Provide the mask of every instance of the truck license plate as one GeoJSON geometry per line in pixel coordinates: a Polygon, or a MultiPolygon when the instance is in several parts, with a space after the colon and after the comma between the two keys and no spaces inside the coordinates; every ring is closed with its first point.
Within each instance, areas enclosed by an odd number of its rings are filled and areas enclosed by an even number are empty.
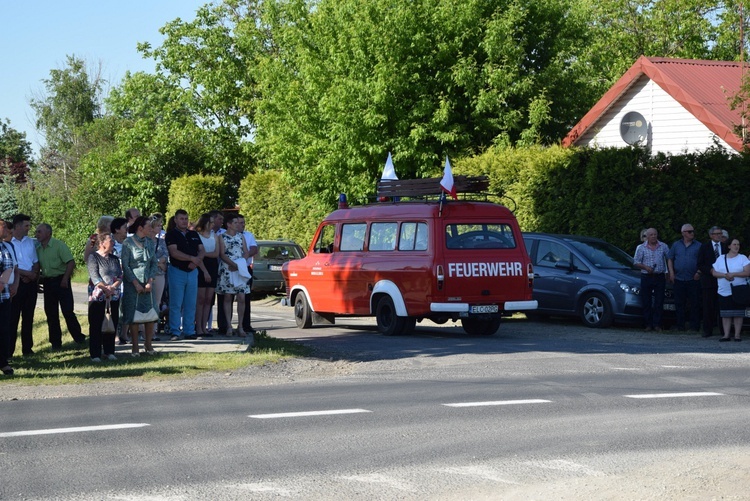
{"type": "Polygon", "coordinates": [[[470,313],[476,314],[493,313],[498,313],[499,309],[498,305],[475,305],[470,307],[470,313]]]}
{"type": "Polygon", "coordinates": [[[282,267],[281,265],[269,265],[268,268],[271,271],[281,271],[282,267]]]}

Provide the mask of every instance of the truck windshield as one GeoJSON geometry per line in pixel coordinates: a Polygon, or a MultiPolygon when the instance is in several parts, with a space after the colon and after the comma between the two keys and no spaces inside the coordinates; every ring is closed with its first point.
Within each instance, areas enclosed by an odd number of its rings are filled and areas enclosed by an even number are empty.
{"type": "Polygon", "coordinates": [[[516,243],[511,225],[500,223],[493,223],[479,224],[474,223],[470,224],[449,224],[445,226],[446,242],[447,249],[509,249],[516,248],[516,243]]]}

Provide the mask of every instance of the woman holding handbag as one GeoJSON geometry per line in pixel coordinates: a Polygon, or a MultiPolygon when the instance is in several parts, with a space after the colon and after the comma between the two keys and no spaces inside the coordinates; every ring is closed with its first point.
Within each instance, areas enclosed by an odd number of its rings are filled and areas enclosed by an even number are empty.
{"type": "Polygon", "coordinates": [[[90,340],[90,355],[92,362],[100,362],[102,355],[109,360],[115,360],[115,335],[119,314],[120,288],[122,281],[122,271],[119,258],[114,254],[114,240],[110,233],[99,233],[96,237],[96,251],[90,253],[87,258],[87,268],[90,275],[88,313],[90,340]],[[105,320],[111,320],[105,324],[105,320]]]}
{"type": "Polygon", "coordinates": [[[132,343],[132,356],[139,357],[138,334],[139,324],[144,324],[145,339],[144,343],[145,353],[153,355],[157,353],[153,350],[152,343],[155,324],[158,319],[158,314],[153,301],[152,289],[157,267],[156,251],[154,241],[151,237],[151,230],[149,218],[140,215],[127,230],[133,234],[123,242],[122,251],[123,285],[123,294],[121,302],[121,323],[129,326],[132,343]]]}
{"type": "Polygon", "coordinates": [[[730,341],[730,328],[734,324],[734,341],[741,341],[741,331],[744,319],[746,305],[738,304],[732,293],[732,287],[743,286],[747,287],[747,278],[750,274],[750,260],[746,256],[739,254],[740,244],[738,239],[734,237],[729,245],[727,254],[718,258],[714,264],[711,272],[713,276],[717,278],[720,316],[722,320],[724,336],[719,341],[730,341]]]}

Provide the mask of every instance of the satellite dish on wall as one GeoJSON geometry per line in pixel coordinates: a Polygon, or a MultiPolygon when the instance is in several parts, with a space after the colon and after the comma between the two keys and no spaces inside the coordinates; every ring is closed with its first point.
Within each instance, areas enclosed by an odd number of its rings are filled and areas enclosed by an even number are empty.
{"type": "Polygon", "coordinates": [[[643,116],[637,112],[628,112],[623,117],[620,123],[620,133],[623,140],[630,145],[634,145],[640,143],[645,143],[647,139],[648,129],[648,124],[643,116]]]}

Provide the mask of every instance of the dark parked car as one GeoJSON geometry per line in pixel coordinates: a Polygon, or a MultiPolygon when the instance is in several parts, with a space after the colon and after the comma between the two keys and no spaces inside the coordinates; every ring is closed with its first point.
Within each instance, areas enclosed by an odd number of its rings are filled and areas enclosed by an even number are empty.
{"type": "Polygon", "coordinates": [[[285,283],[281,273],[282,264],[287,261],[301,258],[305,256],[304,250],[295,242],[288,240],[258,240],[258,253],[254,256],[253,265],[253,282],[252,289],[253,295],[259,295],[279,293],[285,291],[285,283]]]}
{"type": "MultiPolygon", "coordinates": [[[[640,293],[640,271],[633,266],[633,258],[621,249],[600,239],[582,236],[535,233],[524,233],[523,237],[534,267],[534,283],[533,298],[538,301],[538,309],[529,315],[545,315],[578,316],[587,327],[608,327],[615,321],[636,323],[642,321],[642,299],[640,293]]],[[[664,310],[669,313],[674,310],[672,291],[669,287],[665,293],[664,310]]]]}

